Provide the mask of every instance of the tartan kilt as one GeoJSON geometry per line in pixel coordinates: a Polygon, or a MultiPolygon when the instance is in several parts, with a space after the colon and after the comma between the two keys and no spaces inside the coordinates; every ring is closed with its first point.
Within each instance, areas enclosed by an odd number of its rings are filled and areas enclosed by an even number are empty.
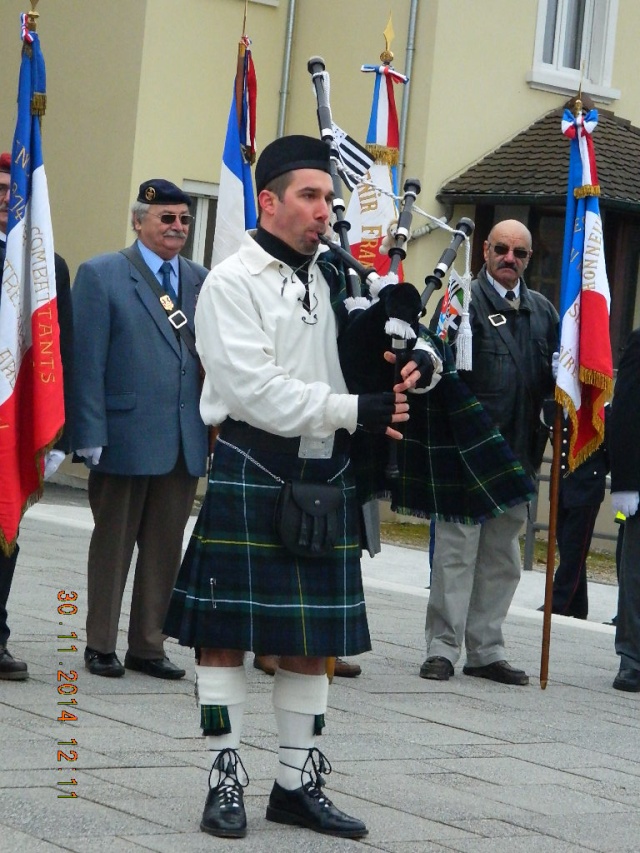
{"type": "Polygon", "coordinates": [[[338,455],[328,460],[303,460],[295,456],[240,449],[218,438],[216,445],[206,495],[177,578],[163,631],[183,645],[199,648],[250,650],[258,654],[309,656],[350,656],[371,650],[360,568],[359,516],[355,485],[348,456],[338,455]],[[288,552],[279,542],[274,529],[274,511],[281,484],[273,475],[283,481],[295,479],[340,483],[343,496],[340,512],[343,530],[331,556],[324,558],[300,558],[288,552]]]}

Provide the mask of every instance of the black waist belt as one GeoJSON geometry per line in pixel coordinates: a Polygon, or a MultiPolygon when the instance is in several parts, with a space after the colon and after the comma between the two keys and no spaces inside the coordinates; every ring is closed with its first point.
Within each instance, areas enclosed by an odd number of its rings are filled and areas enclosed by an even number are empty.
{"type": "MultiPolygon", "coordinates": [[[[282,437],[254,427],[246,423],[227,418],[220,427],[219,438],[244,448],[279,454],[298,455],[300,446],[300,437],[282,437]]],[[[348,454],[350,449],[350,433],[345,429],[338,429],[335,434],[333,450],[333,456],[348,454]]]]}

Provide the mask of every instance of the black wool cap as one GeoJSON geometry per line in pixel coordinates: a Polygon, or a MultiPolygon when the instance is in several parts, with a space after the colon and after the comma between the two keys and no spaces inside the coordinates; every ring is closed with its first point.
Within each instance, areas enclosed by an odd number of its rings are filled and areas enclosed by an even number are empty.
{"type": "Polygon", "coordinates": [[[185,204],[191,207],[192,201],[191,197],[170,181],[163,179],[151,179],[142,183],[139,188],[138,202],[152,205],[157,204],[185,204]]]}
{"type": "Polygon", "coordinates": [[[289,171],[300,169],[315,169],[330,173],[330,149],[328,144],[319,139],[302,135],[290,135],[275,140],[265,147],[258,159],[255,170],[256,189],[258,194],[274,179],[289,171]]]}

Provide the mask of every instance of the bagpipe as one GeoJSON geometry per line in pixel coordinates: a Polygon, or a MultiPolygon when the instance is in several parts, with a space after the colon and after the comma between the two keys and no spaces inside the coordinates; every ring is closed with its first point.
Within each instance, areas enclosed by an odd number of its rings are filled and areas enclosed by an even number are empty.
{"type": "MultiPolygon", "coordinates": [[[[499,432],[457,373],[454,356],[447,343],[420,323],[429,297],[441,286],[463,243],[467,251],[465,277],[470,283],[469,238],[475,226],[471,219],[461,219],[454,229],[416,207],[415,200],[421,189],[418,179],[406,180],[400,198],[397,224],[387,237],[391,270],[384,277],[355,259],[350,251],[341,182],[346,170],[335,139],[328,94],[329,83],[323,59],[315,56],[307,63],[317,98],[319,133],[329,147],[335,198],[333,203],[335,240],[323,235],[320,240],[331,248],[321,256],[323,262],[344,274],[346,295],[338,313],[338,349],[343,374],[350,394],[364,394],[391,391],[404,364],[417,356],[416,341],[426,339],[443,364],[440,380],[430,392],[410,394],[410,419],[403,426],[403,441],[396,441],[357,429],[351,452],[360,502],[382,497],[391,498],[391,508],[397,512],[476,524],[502,512],[507,507],[530,499],[535,489],[499,432]],[[432,273],[426,277],[423,295],[412,283],[398,281],[399,264],[405,259],[414,209],[453,234],[432,273]],[[384,354],[390,350],[396,354],[396,366],[386,361],[384,354]]],[[[361,182],[383,191],[358,177],[361,182]]]]}
{"type": "Polygon", "coordinates": [[[404,182],[397,223],[385,240],[391,261],[388,273],[382,277],[375,269],[363,265],[352,256],[348,240],[350,225],[346,220],[340,173],[344,170],[336,145],[328,93],[328,75],[322,57],[312,57],[308,63],[317,99],[317,112],[320,136],[330,147],[331,175],[334,187],[333,211],[335,218],[333,229],[338,239],[338,243],[325,236],[320,238],[341,262],[347,277],[347,298],[344,303],[349,318],[340,331],[338,343],[341,365],[349,392],[356,394],[371,393],[390,390],[399,380],[400,371],[409,358],[418,338],[431,336],[419,322],[424,313],[427,300],[454,262],[460,245],[472,233],[474,225],[470,219],[461,220],[453,234],[451,244],[442,255],[431,276],[426,279],[426,297],[410,282],[398,282],[398,271],[407,254],[406,246],[410,238],[414,204],[421,188],[419,179],[411,178],[404,182]],[[396,366],[384,360],[384,352],[391,350],[396,356],[396,366]]]}

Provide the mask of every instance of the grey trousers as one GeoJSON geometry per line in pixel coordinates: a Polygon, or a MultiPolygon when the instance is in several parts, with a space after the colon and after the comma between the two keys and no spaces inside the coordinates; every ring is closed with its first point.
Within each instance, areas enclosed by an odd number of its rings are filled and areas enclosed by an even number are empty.
{"type": "Polygon", "coordinates": [[[465,641],[467,664],[474,667],[487,665],[505,658],[502,626],[520,579],[521,563],[518,535],[527,515],[527,505],[523,504],[512,508],[495,518],[478,525],[468,525],[436,521],[434,560],[426,619],[427,657],[444,656],[454,665],[458,660],[465,641]]]}
{"type": "Polygon", "coordinates": [[[618,612],[616,623],[615,650],[620,657],[620,668],[640,670],[640,516],[637,512],[635,515],[627,518],[624,525],[619,581],[618,612]]]}
{"type": "Polygon", "coordinates": [[[116,650],[118,624],[124,591],[135,544],[138,548],[129,624],[128,650],[138,658],[156,659],[164,657],[162,627],[181,561],[183,535],[195,495],[198,479],[189,474],[181,455],[172,473],[156,476],[123,476],[91,472],[89,476],[89,499],[95,525],[90,544],[88,559],[88,580],[87,645],[98,652],[109,653],[116,650]]]}

